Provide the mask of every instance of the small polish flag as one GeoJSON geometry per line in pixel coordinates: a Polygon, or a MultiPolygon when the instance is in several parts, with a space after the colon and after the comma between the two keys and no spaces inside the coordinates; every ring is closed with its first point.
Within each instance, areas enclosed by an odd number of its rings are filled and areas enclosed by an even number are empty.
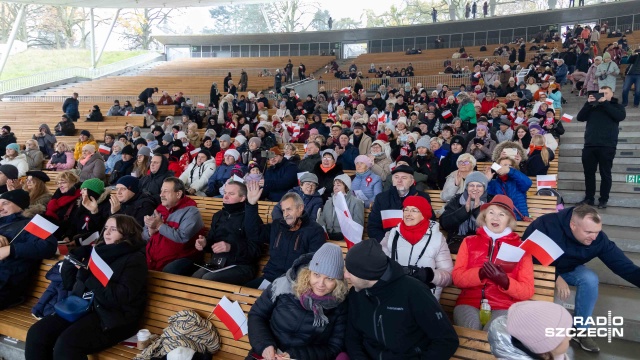
{"type": "Polygon", "coordinates": [[[301,114],[305,114],[306,116],[307,112],[307,111],[303,109],[301,112],[301,114]]]}
{"type": "Polygon", "coordinates": [[[393,228],[401,222],[403,218],[403,214],[402,210],[381,210],[382,225],[384,229],[393,228]]]}
{"type": "Polygon", "coordinates": [[[336,121],[336,117],[335,113],[330,113],[332,114],[328,114],[327,118],[329,118],[335,121],[336,121]]]}
{"type": "Polygon", "coordinates": [[[545,101],[549,106],[553,106],[554,102],[552,99],[548,99],[545,101]]]}
{"type": "Polygon", "coordinates": [[[300,100],[298,99],[300,98],[298,93],[296,93],[295,96],[296,100],[300,100]]]}
{"type": "Polygon", "coordinates": [[[239,176],[234,174],[233,179],[233,181],[243,183],[245,182],[243,178],[239,177],[239,176]]]}
{"type": "Polygon", "coordinates": [[[300,126],[298,126],[296,125],[293,129],[292,133],[292,137],[297,138],[300,134],[300,126]]]}
{"type": "Polygon", "coordinates": [[[193,150],[190,152],[190,156],[192,156],[192,157],[196,155],[200,152],[201,148],[200,147],[193,150]]]}
{"type": "Polygon", "coordinates": [[[561,256],[564,252],[553,240],[543,233],[536,229],[519,247],[535,257],[543,266],[548,266],[561,256]]]}
{"type": "Polygon", "coordinates": [[[449,110],[447,110],[443,112],[442,115],[443,118],[448,119],[452,117],[453,115],[451,111],[449,110]]]}
{"type": "Polygon", "coordinates": [[[60,255],[67,255],[69,252],[68,246],[63,244],[59,244],[58,247],[58,252],[56,252],[60,255]]]}
{"type": "Polygon", "coordinates": [[[202,109],[206,108],[205,107],[205,104],[203,103],[198,102],[197,104],[197,108],[202,109]]]}
{"type": "Polygon", "coordinates": [[[474,76],[477,80],[478,79],[482,76],[481,72],[478,72],[474,74],[474,76]]]}
{"type": "Polygon", "coordinates": [[[363,230],[364,232],[363,226],[355,222],[351,216],[343,192],[339,192],[334,198],[334,205],[335,213],[338,219],[340,228],[349,250],[354,245],[362,241],[363,230]]]}
{"type": "Polygon", "coordinates": [[[91,272],[100,282],[105,288],[113,274],[113,271],[105,261],[100,257],[95,248],[93,248],[89,261],[88,267],[91,272]]]}
{"type": "Polygon", "coordinates": [[[546,81],[550,79],[550,76],[551,75],[547,74],[543,76],[542,79],[544,81],[546,81]]]}
{"type": "Polygon", "coordinates": [[[565,114],[562,115],[561,120],[565,122],[569,122],[568,123],[572,121],[573,117],[574,116],[565,113],[565,114]]]}
{"type": "Polygon", "coordinates": [[[124,114],[124,116],[131,116],[131,111],[126,111],[124,114]]]}
{"type": "Polygon", "coordinates": [[[90,245],[94,243],[99,239],[99,232],[97,231],[95,232],[85,239],[80,239],[80,242],[82,246],[90,245]]]}
{"type": "Polygon", "coordinates": [[[99,152],[104,155],[109,155],[111,152],[111,148],[103,144],[102,143],[99,147],[99,152]]]}
{"type": "Polygon", "coordinates": [[[513,108],[509,108],[506,110],[510,113],[514,113],[515,111],[515,109],[513,108]]]}
{"type": "Polygon", "coordinates": [[[50,222],[46,219],[40,215],[36,215],[25,227],[24,230],[36,236],[41,239],[46,239],[58,229],[58,226],[50,222]]]}
{"type": "Polygon", "coordinates": [[[248,327],[247,318],[237,301],[232,303],[226,296],[223,296],[213,310],[213,314],[220,319],[227,328],[232,334],[235,340],[238,340],[248,333],[248,327]]]}
{"type": "Polygon", "coordinates": [[[345,87],[340,90],[341,93],[350,94],[351,92],[351,87],[349,86],[350,87],[345,87]]]}
{"type": "Polygon", "coordinates": [[[152,111],[153,110],[149,109],[147,110],[147,114],[152,115],[152,111]]]}
{"type": "Polygon", "coordinates": [[[536,177],[537,183],[537,189],[539,190],[545,188],[557,188],[557,175],[539,175],[536,177]]]}
{"type": "Polygon", "coordinates": [[[387,121],[387,117],[386,113],[382,112],[384,113],[381,113],[378,117],[378,122],[381,123],[385,123],[387,121]]]}

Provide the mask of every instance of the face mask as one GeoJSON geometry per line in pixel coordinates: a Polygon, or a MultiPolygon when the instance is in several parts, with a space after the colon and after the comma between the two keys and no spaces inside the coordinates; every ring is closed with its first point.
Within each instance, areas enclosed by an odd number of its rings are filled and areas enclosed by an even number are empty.
{"type": "Polygon", "coordinates": [[[383,153],[384,152],[374,153],[372,151],[371,155],[373,155],[375,157],[381,156],[383,153]]]}

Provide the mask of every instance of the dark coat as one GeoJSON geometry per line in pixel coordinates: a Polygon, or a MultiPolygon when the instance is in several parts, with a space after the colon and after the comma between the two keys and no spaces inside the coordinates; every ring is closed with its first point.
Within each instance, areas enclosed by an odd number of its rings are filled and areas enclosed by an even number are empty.
{"type": "Polygon", "coordinates": [[[80,117],[79,110],[79,102],[78,100],[73,98],[74,97],[70,97],[65,100],[62,107],[62,111],[66,114],[71,118],[71,120],[75,121],[80,117]]]}
{"type": "Polygon", "coordinates": [[[358,291],[352,286],[348,298],[348,322],[346,338],[346,348],[351,359],[399,359],[408,360],[449,359],[456,351],[459,345],[458,337],[453,326],[428,287],[416,279],[406,275],[398,263],[390,261],[387,269],[378,282],[369,289],[358,291]]]}
{"type": "Polygon", "coordinates": [[[359,149],[352,144],[348,143],[344,149],[344,153],[338,157],[338,161],[337,162],[341,164],[344,170],[355,170],[355,158],[360,155],[359,149]]]}
{"type": "Polygon", "coordinates": [[[223,186],[226,181],[231,177],[231,172],[236,165],[236,164],[230,166],[223,162],[216,170],[213,175],[209,179],[207,185],[207,190],[204,192],[209,196],[215,196],[219,194],[219,188],[223,186]]]}
{"type": "Polygon", "coordinates": [[[297,173],[297,169],[296,165],[288,160],[283,158],[281,162],[275,165],[268,167],[264,173],[264,190],[263,195],[270,201],[278,202],[283,197],[285,193],[294,188],[298,184],[297,173]]]}
{"type": "Polygon", "coordinates": [[[78,198],[77,203],[68,220],[69,225],[66,228],[65,233],[60,236],[72,239],[75,237],[80,237],[85,238],[96,231],[101,232],[109,216],[110,210],[110,191],[106,189],[97,200],[98,206],[98,212],[93,214],[81,204],[82,200],[82,196],[78,198]]]}
{"type": "Polygon", "coordinates": [[[8,257],[0,261],[0,309],[3,309],[17,302],[26,292],[32,282],[30,281],[33,274],[38,271],[39,265],[42,259],[51,257],[55,254],[57,247],[57,240],[52,235],[43,240],[22,229],[32,220],[19,213],[0,217],[0,234],[8,239],[15,239],[10,245],[10,253],[8,257]]]}
{"type": "MultiPolygon", "coordinates": [[[[106,287],[88,270],[84,268],[78,269],[68,261],[64,261],[61,272],[65,289],[71,290],[74,295],[79,296],[88,291],[94,291],[93,309],[100,319],[102,329],[107,330],[129,325],[136,324],[143,315],[146,301],[147,267],[143,245],[135,246],[124,241],[117,244],[108,245],[104,242],[95,247],[95,251],[108,265],[114,272],[106,287]]],[[[88,263],[93,247],[89,245],[77,248],[72,253],[84,263],[88,263]]]]}
{"type": "Polygon", "coordinates": [[[327,172],[321,171],[321,162],[315,165],[312,172],[317,176],[319,181],[317,189],[319,190],[323,188],[326,189],[322,195],[323,202],[325,202],[330,196],[333,191],[333,182],[335,177],[344,173],[343,169],[340,163],[336,163],[334,168],[327,172]]]}
{"type": "MultiPolygon", "coordinates": [[[[316,191],[313,195],[308,195],[304,194],[299,186],[297,186],[287,192],[296,192],[303,199],[304,205],[304,211],[315,221],[317,217],[318,212],[323,206],[322,196],[316,191]]],[[[282,209],[280,203],[279,203],[273,208],[271,216],[273,221],[277,221],[283,218],[282,209]]]]}
{"type": "Polygon", "coordinates": [[[76,130],[75,128],[75,124],[70,120],[66,120],[68,121],[62,121],[57,124],[54,128],[56,137],[57,136],[71,136],[75,135],[76,130]]]}
{"type": "Polygon", "coordinates": [[[46,289],[41,296],[37,303],[32,309],[31,313],[39,318],[53,314],[55,312],[54,305],[68,296],[69,291],[65,290],[62,281],[62,277],[60,273],[60,263],[56,263],[47,273],[45,277],[50,282],[46,289]]]}
{"type": "Polygon", "coordinates": [[[148,88],[147,88],[140,93],[138,97],[143,103],[147,104],[148,98],[153,96],[154,92],[154,88],[150,87],[148,88]]]}
{"type": "MultiPolygon", "coordinates": [[[[369,238],[374,238],[380,242],[384,237],[384,235],[393,227],[383,228],[381,213],[382,210],[400,210],[403,208],[402,204],[405,198],[400,198],[397,190],[394,185],[389,190],[379,193],[375,198],[371,212],[369,215],[367,227],[367,234],[369,238]]],[[[431,204],[430,196],[426,193],[418,190],[412,185],[408,193],[405,197],[415,195],[424,197],[431,204]]],[[[431,219],[436,220],[435,212],[432,212],[431,219]]]]}
{"type": "MultiPolygon", "coordinates": [[[[466,211],[466,207],[460,204],[460,197],[464,194],[457,194],[446,203],[444,211],[440,216],[439,221],[441,228],[447,232],[447,238],[449,239],[458,234],[459,226],[470,218],[472,215],[477,218],[481,209],[478,207],[468,212],[466,211]]],[[[460,234],[464,236],[475,234],[475,227],[466,234],[460,234]]],[[[487,203],[494,197],[492,195],[487,195],[487,203]]]]}
{"type": "Polygon", "coordinates": [[[258,205],[253,205],[246,203],[245,212],[244,226],[249,240],[259,244],[269,244],[269,250],[270,258],[263,270],[263,275],[265,279],[271,282],[286,272],[297,258],[304,254],[317,251],[326,241],[325,233],[322,227],[314,221],[309,218],[308,214],[304,213],[300,216],[301,224],[298,230],[292,231],[283,219],[279,221],[266,224],[264,224],[258,213],[258,205]]]}
{"type": "Polygon", "coordinates": [[[128,215],[134,217],[137,221],[140,226],[144,227],[144,216],[153,214],[158,204],[153,197],[146,193],[142,192],[135,195],[125,203],[121,203],[119,211],[113,214],[109,211],[110,215],[121,214],[128,215]]]}
{"type": "Polygon", "coordinates": [[[460,155],[464,154],[464,150],[460,153],[453,153],[451,150],[445,157],[440,160],[438,172],[438,187],[442,189],[446,181],[446,177],[454,171],[457,170],[457,161],[460,155]]]}
{"type": "Polygon", "coordinates": [[[616,147],[618,142],[619,128],[619,123],[625,119],[626,115],[625,108],[620,104],[616,98],[612,98],[611,101],[605,101],[601,103],[596,103],[594,107],[587,101],[576,117],[578,121],[587,123],[584,135],[584,147],[600,146],[607,147],[616,147]]]}
{"type": "Polygon", "coordinates": [[[299,163],[298,166],[298,172],[314,172],[314,169],[317,164],[321,163],[321,157],[319,152],[318,154],[310,155],[305,156],[299,163]]]}
{"type": "Polygon", "coordinates": [[[163,155],[162,162],[159,169],[156,173],[150,173],[140,178],[140,189],[143,189],[144,192],[151,195],[158,204],[160,201],[160,192],[162,184],[165,179],[169,177],[175,176],[173,171],[169,171],[168,168],[169,162],[163,155]]]}
{"type": "Polygon", "coordinates": [[[114,168],[109,178],[111,185],[115,185],[120,178],[124,176],[131,175],[135,162],[135,158],[133,158],[128,161],[119,160],[115,163],[114,168]]]}
{"type": "MultiPolygon", "coordinates": [[[[324,314],[328,319],[328,325],[321,327],[313,327],[314,317],[313,312],[303,308],[300,303],[300,299],[291,293],[282,294],[273,299],[273,289],[270,285],[252,306],[248,316],[250,342],[254,353],[261,354],[267,347],[272,346],[289,354],[292,358],[310,360],[334,360],[343,349],[347,323],[347,309],[345,300],[335,308],[322,310],[324,314]]],[[[312,254],[305,254],[296,260],[291,270],[291,277],[295,280],[300,270],[308,265],[312,258],[312,254]]]]}
{"type": "Polygon", "coordinates": [[[6,146],[12,143],[17,143],[16,137],[15,136],[13,132],[11,132],[6,135],[0,135],[0,156],[5,156],[6,152],[6,146]]]}
{"type": "Polygon", "coordinates": [[[216,254],[215,257],[222,257],[227,259],[225,266],[236,265],[255,265],[258,259],[261,255],[261,250],[259,244],[248,240],[244,227],[245,215],[245,202],[234,204],[223,204],[223,208],[214,214],[211,221],[210,229],[206,237],[207,241],[205,251],[211,252],[211,247],[214,243],[222,241],[229,243],[232,249],[229,252],[216,254]]]}
{"type": "MultiPolygon", "coordinates": [[[[542,150],[534,150],[533,153],[530,154],[526,163],[527,163],[526,175],[532,177],[539,175],[547,175],[550,164],[545,165],[542,159],[541,154],[542,150]]],[[[549,153],[549,163],[554,159],[554,153],[548,148],[542,149],[549,153]]]]}

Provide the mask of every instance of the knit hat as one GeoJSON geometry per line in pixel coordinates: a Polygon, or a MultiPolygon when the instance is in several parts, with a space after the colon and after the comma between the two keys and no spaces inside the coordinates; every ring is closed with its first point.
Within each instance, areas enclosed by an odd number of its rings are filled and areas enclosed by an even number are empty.
{"type": "Polygon", "coordinates": [[[41,171],[27,171],[26,175],[31,177],[36,178],[44,182],[45,183],[49,182],[51,180],[49,176],[45,173],[41,171]]]}
{"type": "Polygon", "coordinates": [[[121,151],[125,146],[123,142],[118,140],[113,143],[112,148],[113,150],[113,147],[118,146],[120,150],[121,151]]]}
{"type": "Polygon", "coordinates": [[[337,153],[334,150],[330,149],[326,149],[321,152],[321,157],[324,157],[325,154],[329,154],[333,157],[334,161],[337,161],[338,157],[337,153]]]}
{"type": "Polygon", "coordinates": [[[397,166],[400,162],[404,162],[408,164],[410,164],[412,163],[411,158],[405,155],[403,156],[398,156],[395,161],[397,166]]]}
{"type": "Polygon", "coordinates": [[[169,143],[173,142],[173,137],[172,135],[168,133],[169,134],[165,134],[162,138],[163,141],[165,141],[169,143]]]}
{"type": "Polygon", "coordinates": [[[241,166],[236,164],[233,168],[230,173],[230,177],[233,178],[234,175],[239,176],[237,177],[243,178],[244,177],[244,173],[241,166]]]}
{"type": "Polygon", "coordinates": [[[0,195],[0,199],[2,199],[10,201],[19,207],[24,210],[29,207],[30,203],[30,199],[29,194],[27,191],[20,189],[15,189],[17,190],[8,191],[0,195]]]}
{"type": "Polygon", "coordinates": [[[136,132],[141,133],[141,128],[137,126],[136,126],[131,130],[134,132],[136,132]]]}
{"type": "Polygon", "coordinates": [[[134,141],[133,145],[136,147],[139,145],[143,145],[145,146],[147,145],[147,141],[146,140],[142,138],[139,138],[134,141]]]}
{"type": "Polygon", "coordinates": [[[432,214],[432,208],[427,199],[421,196],[413,195],[414,196],[409,196],[404,199],[403,204],[403,208],[409,206],[413,206],[419,209],[421,213],[425,219],[430,219],[432,214]]]}
{"type": "Polygon", "coordinates": [[[609,52],[604,52],[603,56],[602,54],[602,58],[603,60],[610,59],[611,59],[611,56],[609,52]]]}
{"type": "Polygon", "coordinates": [[[249,144],[255,143],[256,146],[259,147],[261,146],[261,139],[258,137],[251,137],[248,142],[249,142],[249,144]]]}
{"type": "Polygon", "coordinates": [[[529,130],[533,129],[537,129],[539,132],[539,134],[544,134],[546,133],[544,129],[537,123],[533,123],[529,125],[529,130]]]}
{"type": "Polygon", "coordinates": [[[332,243],[325,243],[315,252],[309,264],[309,269],[310,271],[325,275],[330,278],[342,280],[344,276],[344,261],[341,247],[332,243]]]}
{"type": "Polygon", "coordinates": [[[277,146],[273,146],[275,147],[270,148],[267,154],[267,158],[269,159],[274,158],[279,155],[282,156],[283,154],[279,147],[277,146]]]}
{"type": "Polygon", "coordinates": [[[147,156],[151,156],[151,150],[149,147],[145,146],[144,146],[139,149],[137,154],[138,156],[142,155],[147,156]]]}
{"type": "Polygon", "coordinates": [[[247,141],[246,137],[242,135],[238,134],[235,138],[235,141],[242,145],[243,144],[247,141]]]}
{"type": "Polygon", "coordinates": [[[129,190],[136,194],[140,192],[139,185],[139,179],[135,177],[130,175],[127,175],[120,178],[119,179],[116,184],[120,184],[124,186],[129,190]]]}
{"type": "Polygon", "coordinates": [[[358,278],[365,280],[379,280],[386,271],[390,261],[383,251],[379,242],[374,239],[367,239],[356,244],[348,250],[345,260],[345,266],[348,272],[358,278]]]}
{"type": "Polygon", "coordinates": [[[17,152],[21,151],[20,150],[20,148],[18,144],[16,143],[13,143],[6,145],[6,149],[11,149],[17,152]]]}
{"type": "Polygon", "coordinates": [[[371,160],[368,156],[364,155],[360,155],[356,157],[354,161],[354,164],[356,164],[359,162],[364,164],[368,167],[366,168],[371,168],[373,164],[371,160]]]}
{"type": "Polygon", "coordinates": [[[135,153],[133,149],[130,145],[128,145],[123,148],[122,147],[121,155],[129,155],[133,156],[135,153]]]}
{"type": "Polygon", "coordinates": [[[464,144],[465,140],[462,136],[458,135],[457,135],[452,138],[450,145],[457,144],[459,144],[464,147],[464,144]]]}
{"type": "MultiPolygon", "coordinates": [[[[508,196],[504,195],[495,195],[491,201],[491,202],[483,204],[480,209],[482,211],[489,207],[489,206],[494,205],[501,207],[506,210],[512,215],[515,220],[516,216],[514,210],[514,205],[512,200],[508,196]]],[[[465,184],[466,186],[466,179],[465,184]]]]}
{"type": "Polygon", "coordinates": [[[307,172],[302,175],[299,180],[300,184],[302,184],[306,182],[312,182],[318,185],[319,183],[318,177],[315,174],[307,172]]]}
{"type": "Polygon", "coordinates": [[[430,147],[429,143],[430,141],[430,137],[428,136],[422,136],[418,141],[416,145],[416,149],[417,148],[423,147],[429,149],[430,147]]]}
{"type": "Polygon", "coordinates": [[[205,149],[201,149],[198,153],[198,155],[200,154],[204,154],[206,156],[207,160],[211,159],[212,156],[210,152],[209,151],[205,149]]]}
{"type": "Polygon", "coordinates": [[[231,139],[229,135],[227,134],[223,134],[225,135],[220,136],[219,141],[225,141],[230,142],[231,139]]]}
{"type": "Polygon", "coordinates": [[[152,132],[146,134],[145,138],[147,141],[151,141],[155,140],[155,137],[152,132]]]}
{"type": "Polygon", "coordinates": [[[229,149],[225,151],[224,156],[233,156],[236,162],[239,159],[240,155],[238,151],[234,149],[229,149]]]}
{"type": "Polygon", "coordinates": [[[475,171],[471,173],[465,178],[464,187],[466,189],[469,183],[474,182],[482,184],[484,188],[485,193],[486,192],[488,183],[488,179],[484,173],[477,171],[475,171]]]}
{"type": "Polygon", "coordinates": [[[565,308],[558,304],[552,302],[540,301],[523,301],[514,303],[508,310],[506,324],[507,332],[513,337],[517,339],[532,352],[536,354],[543,354],[551,351],[558,347],[564,340],[564,336],[547,336],[545,332],[546,328],[572,328],[573,324],[572,316],[565,308]]]}
{"type": "Polygon", "coordinates": [[[9,164],[4,164],[6,165],[0,165],[0,173],[4,174],[8,179],[12,180],[16,180],[19,176],[19,172],[17,168],[13,165],[9,164]]]}
{"type": "Polygon", "coordinates": [[[392,172],[392,175],[400,172],[405,173],[412,175],[414,174],[414,169],[409,166],[405,165],[401,165],[395,167],[392,172]]]}
{"type": "Polygon", "coordinates": [[[351,179],[347,174],[342,174],[340,175],[339,175],[334,178],[334,183],[336,179],[337,180],[340,180],[346,187],[347,193],[351,188],[352,184],[351,179]]]}
{"type": "Polygon", "coordinates": [[[96,178],[92,178],[92,179],[85,180],[82,184],[80,188],[85,190],[85,188],[89,191],[89,195],[97,200],[103,192],[104,190],[104,182],[101,180],[96,178]]]}
{"type": "Polygon", "coordinates": [[[181,140],[181,139],[186,138],[186,133],[182,131],[179,131],[176,136],[176,139],[181,140]]]}
{"type": "MultiPolygon", "coordinates": [[[[4,126],[3,125],[1,129],[5,129],[8,131],[6,132],[11,132],[11,127],[7,125],[4,126]]],[[[67,116],[65,115],[67,114],[63,115],[63,116],[67,116]]]]}
{"type": "Polygon", "coordinates": [[[87,130],[82,130],[80,133],[80,135],[83,135],[89,137],[91,136],[90,132],[87,130]]]}
{"type": "Polygon", "coordinates": [[[154,151],[154,155],[163,155],[170,154],[170,153],[169,149],[165,146],[158,146],[154,151]]]}

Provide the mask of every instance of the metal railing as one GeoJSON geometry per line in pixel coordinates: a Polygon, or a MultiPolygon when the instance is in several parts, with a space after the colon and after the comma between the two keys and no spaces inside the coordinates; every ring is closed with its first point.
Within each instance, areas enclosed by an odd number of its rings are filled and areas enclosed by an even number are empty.
{"type": "Polygon", "coordinates": [[[104,66],[94,69],[90,69],[78,67],[72,67],[63,69],[44,72],[22,77],[0,81],[0,94],[19,90],[71,78],[80,78],[95,79],[125,71],[138,66],[164,59],[163,55],[154,52],[141,55],[127,59],[104,66]]]}

